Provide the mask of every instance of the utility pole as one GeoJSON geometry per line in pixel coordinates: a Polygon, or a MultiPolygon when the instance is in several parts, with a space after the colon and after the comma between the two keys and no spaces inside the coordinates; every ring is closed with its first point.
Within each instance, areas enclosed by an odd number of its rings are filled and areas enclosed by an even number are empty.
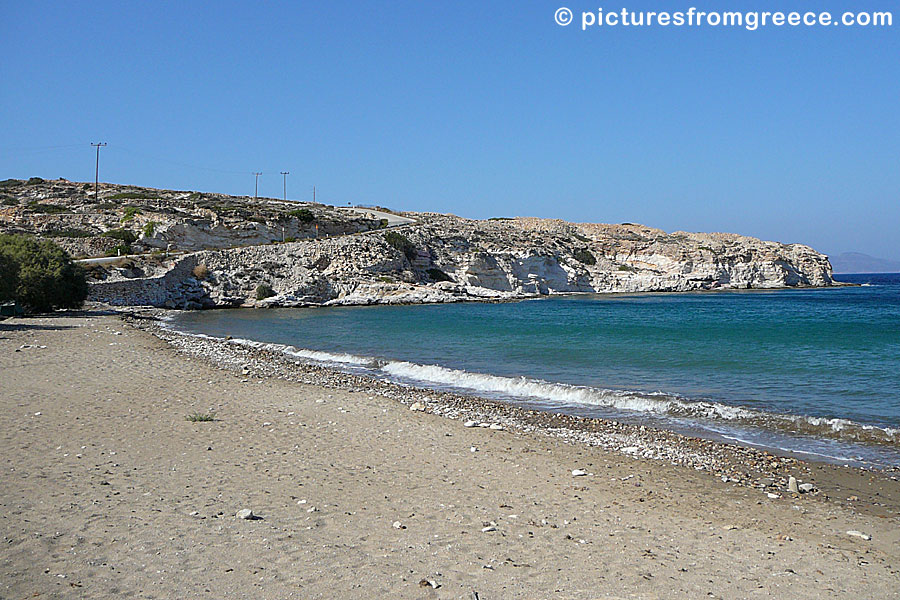
{"type": "Polygon", "coordinates": [[[280,172],[283,176],[283,199],[286,203],[286,176],[291,173],[289,172],[280,172]]]}
{"type": "Polygon", "coordinates": [[[96,147],[96,155],[95,178],[95,200],[99,198],[99,194],[98,190],[99,186],[99,156],[100,148],[107,145],[106,141],[100,143],[91,143],[91,147],[92,146],[96,147]]]}
{"type": "Polygon", "coordinates": [[[255,178],[255,194],[254,196],[255,200],[258,200],[258,180],[259,176],[263,173],[259,172],[254,172],[255,178]]]}
{"type": "Polygon", "coordinates": [[[316,188],[317,187],[313,186],[313,203],[317,202],[316,201],[316,188]]]}

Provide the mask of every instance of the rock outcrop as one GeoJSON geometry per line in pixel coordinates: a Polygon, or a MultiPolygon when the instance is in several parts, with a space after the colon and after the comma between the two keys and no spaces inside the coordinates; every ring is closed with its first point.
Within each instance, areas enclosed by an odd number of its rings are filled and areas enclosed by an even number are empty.
{"type": "MultiPolygon", "coordinates": [[[[803,245],[774,243],[732,234],[669,233],[638,225],[573,224],[560,221],[525,218],[499,221],[474,221],[446,215],[412,214],[417,223],[386,232],[381,231],[324,240],[199,252],[190,255],[193,265],[201,265],[206,278],[198,283],[204,292],[194,303],[218,306],[280,306],[430,303],[475,300],[506,300],[554,294],[671,291],[828,286],[833,284],[828,258],[803,245]],[[261,285],[273,295],[257,293],[261,285]]],[[[114,301],[100,293],[105,284],[95,284],[96,298],[114,301]]]]}

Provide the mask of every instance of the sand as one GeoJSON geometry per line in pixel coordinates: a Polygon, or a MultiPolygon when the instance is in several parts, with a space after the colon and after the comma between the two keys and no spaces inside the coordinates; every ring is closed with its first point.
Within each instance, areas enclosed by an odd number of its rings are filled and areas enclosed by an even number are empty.
{"type": "Polygon", "coordinates": [[[808,496],[769,498],[764,491],[721,481],[705,472],[568,443],[538,434],[464,427],[461,422],[413,410],[390,398],[226,371],[175,351],[169,344],[110,315],[86,314],[0,321],[0,437],[3,457],[0,481],[0,598],[468,598],[662,598],[896,598],[900,587],[900,522],[891,508],[899,495],[896,480],[857,472],[854,485],[877,488],[880,512],[808,496]],[[187,415],[214,413],[214,422],[190,422],[187,415]],[[241,509],[251,509],[260,519],[235,518],[241,509]],[[868,540],[846,534],[852,529],[872,537],[868,540]],[[589,474],[574,478],[573,468],[589,474]]]}

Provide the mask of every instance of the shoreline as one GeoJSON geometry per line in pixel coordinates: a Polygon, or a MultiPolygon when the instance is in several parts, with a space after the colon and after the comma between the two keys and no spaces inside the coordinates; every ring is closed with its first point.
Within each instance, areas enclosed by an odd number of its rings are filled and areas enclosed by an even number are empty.
{"type": "Polygon", "coordinates": [[[450,392],[387,381],[367,375],[349,373],[335,368],[294,359],[279,351],[267,349],[265,343],[255,342],[253,346],[210,336],[185,333],[162,324],[172,311],[150,309],[123,315],[124,321],[159,338],[181,353],[200,358],[221,369],[239,372],[242,377],[272,377],[335,389],[376,393],[410,407],[421,403],[415,410],[466,423],[477,423],[476,427],[498,426],[518,433],[550,437],[572,445],[596,448],[630,459],[645,461],[659,461],[705,473],[724,482],[755,489],[764,495],[775,494],[782,498],[815,497],[856,509],[865,506],[878,515],[900,514],[900,495],[887,503],[883,502],[882,485],[871,491],[873,477],[888,487],[895,483],[900,494],[900,467],[873,467],[842,465],[801,458],[792,453],[772,451],[752,446],[692,436],[666,429],[623,423],[612,420],[521,407],[511,403],[469,394],[450,392]],[[801,483],[814,481],[815,491],[793,495],[787,488],[792,475],[801,483]]]}
{"type": "Polygon", "coordinates": [[[165,340],[153,315],[101,310],[0,321],[0,370],[4,374],[0,434],[4,450],[0,487],[0,596],[109,599],[126,597],[365,598],[569,598],[752,598],[893,597],[900,570],[896,549],[900,542],[899,483],[888,474],[804,463],[652,431],[525,410],[473,398],[428,392],[281,360],[273,352],[167,333],[165,340]],[[820,493],[788,494],[779,480],[765,490],[723,479],[750,465],[754,456],[764,458],[766,470],[816,484],[820,493]],[[707,471],[618,452],[632,434],[696,461],[711,453],[707,471]],[[504,429],[463,426],[471,416],[504,429]],[[213,421],[192,422],[193,414],[214,415],[213,421]],[[409,410],[424,399],[424,411],[409,410]],[[615,441],[611,452],[599,442],[615,441]]]}

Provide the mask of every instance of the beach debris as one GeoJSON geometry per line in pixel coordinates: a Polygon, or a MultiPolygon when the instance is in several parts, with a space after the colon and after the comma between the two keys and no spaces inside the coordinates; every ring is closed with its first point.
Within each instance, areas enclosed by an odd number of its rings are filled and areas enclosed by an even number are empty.
{"type": "Polygon", "coordinates": [[[866,541],[871,540],[871,536],[860,531],[856,530],[850,530],[845,533],[850,536],[859,538],[866,541]]]}
{"type": "Polygon", "coordinates": [[[423,579],[419,581],[419,586],[424,588],[429,587],[436,589],[440,587],[440,584],[433,580],[423,579]]]}
{"type": "Polygon", "coordinates": [[[298,506],[299,505],[302,505],[307,503],[307,500],[305,499],[301,499],[297,501],[298,506]]]}
{"type": "Polygon", "coordinates": [[[495,522],[491,521],[488,525],[484,526],[481,530],[482,533],[492,532],[497,531],[497,525],[495,522]]]}
{"type": "Polygon", "coordinates": [[[307,513],[319,512],[318,511],[320,510],[315,506],[313,506],[307,509],[307,513]]]}
{"type": "Polygon", "coordinates": [[[247,520],[260,520],[263,518],[254,514],[251,509],[242,509],[237,512],[235,516],[240,519],[247,520]]]}
{"type": "Polygon", "coordinates": [[[811,483],[803,483],[798,486],[801,493],[810,493],[816,490],[816,487],[811,483]]]}
{"type": "Polygon", "coordinates": [[[419,401],[415,402],[410,406],[410,410],[413,411],[423,412],[427,409],[426,408],[425,404],[419,401]]]}
{"type": "Polygon", "coordinates": [[[394,521],[391,526],[395,529],[406,529],[406,525],[405,527],[400,521],[394,521]]]}
{"type": "Polygon", "coordinates": [[[496,431],[502,430],[504,429],[502,425],[498,424],[494,423],[496,424],[491,424],[489,428],[496,431]]]}
{"type": "Polygon", "coordinates": [[[571,475],[574,477],[586,476],[588,473],[585,471],[581,469],[575,469],[571,471],[571,475]]]}
{"type": "Polygon", "coordinates": [[[779,494],[768,492],[767,495],[768,498],[773,499],[777,499],[781,497],[779,494]]]}
{"type": "Polygon", "coordinates": [[[473,421],[469,420],[471,421],[467,421],[464,423],[464,427],[470,428],[479,426],[478,425],[477,421],[473,421]]]}
{"type": "Polygon", "coordinates": [[[470,448],[470,452],[474,453],[478,451],[477,447],[473,446],[471,447],[470,448]]]}
{"type": "Polygon", "coordinates": [[[794,476],[790,476],[788,484],[788,491],[792,493],[800,493],[797,480],[794,476]]]}

